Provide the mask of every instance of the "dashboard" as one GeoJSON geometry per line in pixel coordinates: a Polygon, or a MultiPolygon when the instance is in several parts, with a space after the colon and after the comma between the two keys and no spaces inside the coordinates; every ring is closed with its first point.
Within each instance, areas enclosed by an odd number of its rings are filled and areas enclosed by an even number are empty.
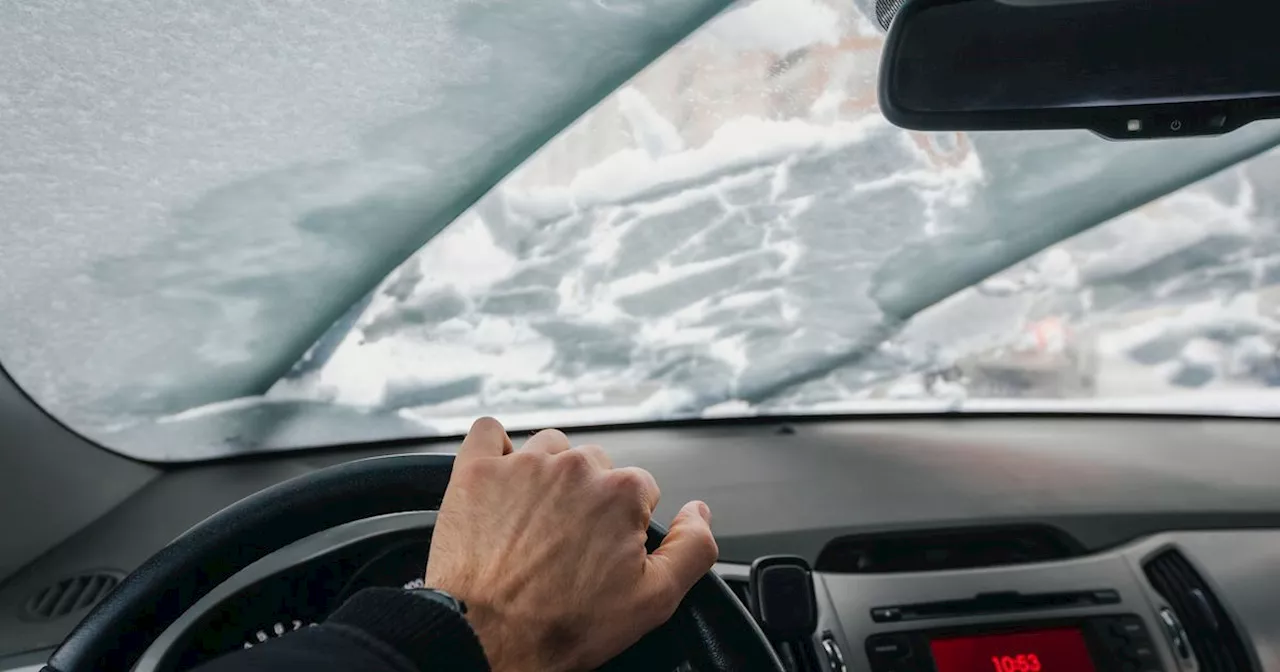
{"type": "MultiPolygon", "coordinates": [[[[968,534],[878,535],[832,542],[838,552],[821,556],[811,582],[817,617],[812,632],[802,637],[775,638],[774,643],[788,672],[1240,672],[1276,669],[1275,647],[1280,641],[1280,599],[1260,593],[1280,565],[1280,531],[1175,532],[1153,535],[1102,553],[1085,553],[1050,529],[1019,526],[976,530],[968,534]],[[1049,533],[1060,547],[1044,541],[1049,533]]],[[[254,563],[203,599],[153,645],[136,670],[183,670],[229,651],[253,646],[321,620],[352,593],[364,587],[419,585],[435,513],[405,512],[351,523],[303,540],[254,563]]],[[[759,601],[750,564],[719,563],[715,569],[747,604],[759,601]]]]}
{"type": "MultiPolygon", "coordinates": [[[[1273,422],[1173,418],[937,417],[731,422],[571,432],[574,442],[603,444],[617,464],[643,466],[655,475],[664,493],[655,517],[664,522],[688,499],[703,498],[711,507],[722,560],[716,569],[747,604],[756,599],[750,581],[752,561],[768,556],[794,556],[811,566],[816,626],[802,638],[774,642],[794,672],[1280,672],[1280,490],[1275,484],[1280,465],[1273,422]]],[[[451,440],[291,454],[159,469],[122,495],[118,504],[0,583],[0,671],[38,664],[87,611],[81,608],[49,619],[29,618],[23,609],[44,590],[93,571],[122,576],[198,521],[244,496],[294,476],[345,461],[389,453],[452,450],[451,440]]],[[[421,575],[435,514],[407,511],[333,528],[265,557],[210,593],[157,641],[137,670],[181,669],[219,653],[249,646],[320,620],[348,594],[367,585],[403,585],[421,575]]]]}

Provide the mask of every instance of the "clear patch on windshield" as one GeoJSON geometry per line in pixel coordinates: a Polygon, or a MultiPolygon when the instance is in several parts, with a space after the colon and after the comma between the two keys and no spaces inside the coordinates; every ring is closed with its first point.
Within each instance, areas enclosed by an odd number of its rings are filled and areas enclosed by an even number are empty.
{"type": "Polygon", "coordinates": [[[459,431],[475,414],[494,414],[518,425],[580,424],[715,414],[1057,408],[1274,412],[1280,399],[1257,394],[1280,384],[1277,354],[1280,262],[1271,197],[1257,186],[1275,184],[1280,156],[1268,155],[1197,182],[1239,159],[1241,149],[1219,146],[1220,155],[1206,158],[1203,143],[1112,144],[1085,133],[997,134],[923,134],[893,129],[880,118],[874,93],[881,35],[848,1],[757,0],[723,16],[654,65],[559,137],[385,281],[362,312],[268,395],[391,410],[440,431],[459,431]],[[1147,192],[1195,184],[1140,208],[1147,192]]]}

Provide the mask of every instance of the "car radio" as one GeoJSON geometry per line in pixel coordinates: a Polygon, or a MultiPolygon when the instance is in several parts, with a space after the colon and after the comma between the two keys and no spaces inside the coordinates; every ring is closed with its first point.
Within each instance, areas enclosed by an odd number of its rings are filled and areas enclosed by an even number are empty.
{"type": "Polygon", "coordinates": [[[1137,615],[1121,615],[947,628],[877,634],[866,639],[866,650],[873,672],[1163,672],[1163,666],[1145,626],[1137,615]]]}

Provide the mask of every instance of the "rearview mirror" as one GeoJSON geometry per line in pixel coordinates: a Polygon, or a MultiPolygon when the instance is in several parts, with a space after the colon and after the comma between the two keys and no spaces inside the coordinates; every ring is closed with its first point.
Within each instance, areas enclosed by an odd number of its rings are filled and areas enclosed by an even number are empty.
{"type": "Polygon", "coordinates": [[[1280,117],[1280,3],[1275,0],[907,0],[892,19],[880,74],[880,102],[885,118],[902,127],[920,130],[1090,129],[1113,140],[1223,134],[1255,120],[1280,117]]]}

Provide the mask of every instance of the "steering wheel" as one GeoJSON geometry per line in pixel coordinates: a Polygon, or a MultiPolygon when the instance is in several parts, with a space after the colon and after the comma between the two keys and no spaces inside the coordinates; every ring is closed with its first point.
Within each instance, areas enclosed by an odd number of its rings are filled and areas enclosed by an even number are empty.
{"type": "MultiPolygon", "coordinates": [[[[191,528],[141,565],[83,619],[50,658],[43,672],[82,672],[130,669],[159,635],[210,590],[259,559],[294,542],[339,525],[376,516],[406,511],[437,510],[447,487],[455,458],[444,454],[414,454],[365,459],[337,465],[299,476],[240,500],[191,528]]],[[[758,626],[721,578],[710,571],[694,585],[670,620],[602,668],[607,670],[670,669],[685,660],[704,672],[782,672],[781,663],[758,626]]],[[[651,524],[649,531],[650,551],[665,537],[665,529],[651,524]]]]}

